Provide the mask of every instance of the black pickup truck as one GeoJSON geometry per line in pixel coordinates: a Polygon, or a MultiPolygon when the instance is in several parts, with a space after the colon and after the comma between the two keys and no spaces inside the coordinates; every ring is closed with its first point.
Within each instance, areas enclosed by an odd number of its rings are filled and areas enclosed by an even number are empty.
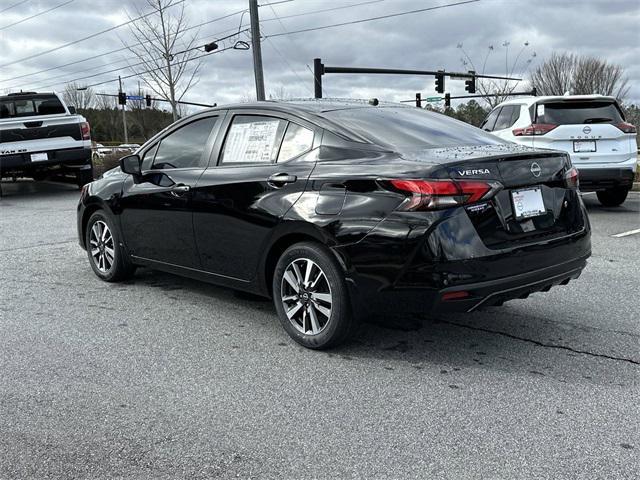
{"type": "Polygon", "coordinates": [[[93,171],[91,159],[90,125],[84,117],[76,113],[74,107],[65,105],[61,97],[54,93],[21,92],[0,96],[0,178],[29,177],[40,181],[51,175],[74,175],[79,187],[93,180],[93,171]]]}

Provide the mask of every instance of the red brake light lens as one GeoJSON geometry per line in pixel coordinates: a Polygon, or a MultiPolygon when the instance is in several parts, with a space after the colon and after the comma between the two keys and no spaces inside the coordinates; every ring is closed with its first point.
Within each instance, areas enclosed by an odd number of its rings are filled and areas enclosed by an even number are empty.
{"type": "Polygon", "coordinates": [[[573,167],[568,170],[564,173],[565,184],[567,188],[577,189],[579,186],[579,174],[578,170],[574,167],[573,167]]]}
{"type": "Polygon", "coordinates": [[[81,121],[80,126],[83,141],[84,140],[90,140],[90,126],[88,122],[82,122],[81,121]]]}
{"type": "Polygon", "coordinates": [[[488,199],[495,195],[503,186],[497,182],[492,182],[465,180],[422,180],[413,179],[409,180],[390,180],[389,183],[397,190],[411,194],[401,208],[406,211],[431,210],[454,207],[488,199]]]}
{"type": "Polygon", "coordinates": [[[532,124],[525,127],[512,130],[513,136],[533,136],[544,135],[557,127],[559,125],[551,124],[532,124]]]}
{"type": "Polygon", "coordinates": [[[637,129],[634,125],[627,122],[622,122],[615,125],[616,127],[625,133],[637,133],[637,129]]]}

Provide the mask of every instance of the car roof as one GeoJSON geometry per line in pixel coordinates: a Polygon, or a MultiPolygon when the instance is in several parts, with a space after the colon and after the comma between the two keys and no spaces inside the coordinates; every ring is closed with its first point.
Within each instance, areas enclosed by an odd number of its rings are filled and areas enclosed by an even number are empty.
{"type": "Polygon", "coordinates": [[[599,95],[600,94],[592,94],[590,95],[572,95],[550,96],[524,96],[511,99],[500,103],[496,108],[500,106],[518,104],[518,105],[525,104],[529,106],[540,102],[544,103],[556,101],[588,100],[603,100],[616,101],[615,97],[599,95]]]}
{"type": "Polygon", "coordinates": [[[387,107],[408,108],[414,107],[398,103],[379,101],[375,99],[322,98],[323,99],[310,98],[296,98],[287,100],[275,100],[257,101],[216,106],[209,110],[246,109],[272,109],[276,111],[295,113],[307,113],[318,114],[331,111],[366,108],[383,108],[387,107]]]}

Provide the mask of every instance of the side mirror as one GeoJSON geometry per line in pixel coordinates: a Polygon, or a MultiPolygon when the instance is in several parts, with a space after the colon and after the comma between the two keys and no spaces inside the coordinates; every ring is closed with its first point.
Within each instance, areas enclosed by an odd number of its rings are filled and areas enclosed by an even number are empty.
{"type": "Polygon", "coordinates": [[[67,107],[70,114],[75,114],[77,113],[76,110],[75,106],[69,106],[67,107]]]}
{"type": "Polygon", "coordinates": [[[140,157],[136,154],[132,154],[124,157],[120,159],[120,165],[121,169],[124,173],[129,174],[135,176],[139,176],[141,173],[141,161],[140,157]]]}

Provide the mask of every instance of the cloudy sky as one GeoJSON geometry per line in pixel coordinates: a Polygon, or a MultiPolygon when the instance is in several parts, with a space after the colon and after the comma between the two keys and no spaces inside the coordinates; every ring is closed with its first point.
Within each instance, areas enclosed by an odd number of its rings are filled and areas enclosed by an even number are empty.
{"type": "MultiPolygon", "coordinates": [[[[308,97],[314,94],[311,69],[314,57],[321,57],[326,65],[462,71],[474,68],[480,72],[486,59],[485,73],[503,75],[508,72],[526,79],[528,71],[557,51],[594,55],[622,65],[630,82],[629,102],[640,103],[640,0],[489,0],[343,26],[299,33],[295,31],[453,3],[457,0],[262,0],[260,11],[263,39],[262,46],[267,96],[308,97]]],[[[134,41],[127,25],[49,53],[44,52],[120,24],[139,11],[147,13],[146,0],[0,0],[0,92],[16,90],[62,90],[66,82],[77,80],[81,84],[107,83],[94,87],[95,91],[117,92],[117,74],[128,76],[127,63],[136,61],[127,50],[108,53],[134,41]]],[[[184,100],[218,104],[245,100],[255,95],[252,52],[231,49],[201,59],[200,82],[185,95],[184,100]]],[[[387,100],[412,99],[418,90],[424,95],[435,94],[432,77],[332,75],[324,76],[325,96],[366,98],[375,97],[387,100]]],[[[248,7],[248,0],[183,0],[190,26],[225,16],[229,17],[190,30],[185,36],[193,35],[203,44],[247,27],[250,15],[240,13],[248,7]]],[[[447,81],[447,88],[453,95],[464,94],[464,81],[447,81]]],[[[137,90],[137,78],[125,79],[125,91],[137,90]]],[[[238,39],[250,40],[242,33],[238,39]]]]}

